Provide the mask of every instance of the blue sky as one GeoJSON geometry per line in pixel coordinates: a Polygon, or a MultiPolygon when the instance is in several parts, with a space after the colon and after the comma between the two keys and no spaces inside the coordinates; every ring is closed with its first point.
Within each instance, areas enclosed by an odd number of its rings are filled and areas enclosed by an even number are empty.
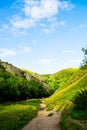
{"type": "Polygon", "coordinates": [[[16,66],[21,68],[25,68],[31,71],[38,73],[53,73],[65,68],[74,67],[79,67],[80,63],[82,62],[83,56],[81,49],[86,46],[87,42],[87,0],[4,0],[0,0],[0,59],[7,62],[11,63],[16,66]]]}

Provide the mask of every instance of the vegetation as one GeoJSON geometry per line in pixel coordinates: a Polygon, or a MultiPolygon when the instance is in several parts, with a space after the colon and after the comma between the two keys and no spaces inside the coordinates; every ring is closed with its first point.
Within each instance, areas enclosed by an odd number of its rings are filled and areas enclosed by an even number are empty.
{"type": "Polygon", "coordinates": [[[73,106],[72,109],[71,113],[70,114],[71,118],[79,120],[85,120],[83,121],[87,120],[87,108],[85,109],[79,109],[73,106]]]}
{"type": "Polygon", "coordinates": [[[70,101],[65,107],[63,111],[62,110],[61,119],[61,126],[62,128],[60,129],[65,130],[87,130],[87,108],[84,112],[84,110],[75,110],[77,109],[73,108],[73,105],[70,101]]]}
{"type": "MultiPolygon", "coordinates": [[[[78,68],[71,68],[65,69],[54,74],[39,75],[30,71],[22,70],[15,68],[7,63],[0,64],[0,101],[1,103],[5,101],[17,101],[24,100],[32,98],[38,98],[45,97],[51,95],[49,98],[45,99],[48,109],[49,110],[53,109],[55,106],[56,111],[63,110],[62,112],[61,119],[62,130],[66,130],[64,129],[71,130],[78,130],[76,129],[82,130],[86,130],[87,128],[87,102],[87,48],[83,48],[84,56],[83,64],[82,64],[81,68],[77,69],[78,68]],[[73,103],[69,102],[72,101],[73,101],[73,103]],[[50,90],[49,88],[50,86],[50,90]]],[[[18,108],[15,110],[15,111],[18,116],[17,115],[16,124],[14,120],[14,122],[16,128],[17,121],[18,123],[21,118],[21,123],[23,120],[22,121],[23,116],[20,116],[20,111],[23,110],[22,113],[24,110],[26,105],[26,112],[29,112],[33,110],[33,106],[31,110],[31,106],[29,100],[27,106],[25,102],[23,102],[16,104],[12,104],[19,106],[19,108],[21,108],[19,112],[18,108]],[[20,106],[21,104],[23,108],[20,107],[20,106]],[[17,114],[17,109],[18,111],[18,113],[17,114]]],[[[10,108],[8,105],[1,105],[1,115],[0,119],[1,119],[3,115],[3,118],[7,117],[4,115],[9,114],[6,112],[4,113],[3,111],[7,110],[9,113],[9,110],[10,110],[12,105],[10,105],[10,108]]],[[[18,127],[22,128],[21,125],[17,125],[18,129],[20,128],[18,127]]],[[[54,114],[52,113],[51,113],[47,116],[51,116],[54,114]]],[[[7,123],[7,128],[9,128],[9,124],[11,123],[7,123]]],[[[11,119],[15,117],[14,113],[12,118],[10,115],[11,119]]],[[[14,111],[13,107],[12,110],[10,112],[14,112],[14,111]]],[[[13,127],[13,122],[12,125],[12,129],[16,129],[13,127]]],[[[33,118],[28,118],[28,120],[32,119],[33,118]]],[[[4,129],[4,124],[1,128],[3,127],[4,129]]],[[[27,118],[26,116],[23,117],[27,118]]],[[[25,121],[23,122],[26,122],[26,118],[25,121]]],[[[5,120],[4,118],[3,121],[5,120]]]]}
{"type": "Polygon", "coordinates": [[[53,95],[46,99],[45,101],[48,107],[48,109],[51,109],[55,107],[56,109],[57,110],[58,110],[63,107],[65,106],[63,105],[66,105],[68,101],[69,101],[74,97],[72,96],[76,95],[77,91],[79,91],[83,89],[87,88],[87,73],[86,75],[87,69],[83,70],[81,70],[79,68],[79,70],[75,72],[69,80],[70,81],[67,81],[65,85],[67,87],[62,88],[64,89],[56,90],[56,91],[53,95]],[[80,70],[80,75],[78,77],[79,72],[80,70]],[[70,85],[67,85],[68,84],[70,85]]]}
{"type": "MultiPolygon", "coordinates": [[[[82,48],[82,50],[84,54],[84,59],[82,64],[77,74],[76,74],[72,77],[70,78],[75,80],[71,80],[75,82],[78,81],[79,81],[79,84],[76,85],[76,87],[78,87],[80,83],[80,88],[78,90],[77,88],[76,94],[74,91],[74,94],[71,100],[73,103],[73,104],[69,102],[67,106],[66,104],[63,111],[62,110],[61,118],[61,122],[62,130],[66,130],[64,129],[71,130],[87,130],[87,81],[86,83],[87,79],[87,45],[86,48],[82,48]],[[84,80],[79,80],[79,79],[83,79],[84,80]],[[75,76],[76,75],[78,76],[75,76]]],[[[69,81],[67,85],[70,84],[70,81],[69,81]]]]}
{"type": "Polygon", "coordinates": [[[83,62],[81,66],[82,70],[83,69],[87,67],[87,46],[84,48],[82,48],[83,54],[84,52],[84,57],[83,62]]]}
{"type": "Polygon", "coordinates": [[[19,130],[25,126],[25,124],[26,124],[33,118],[37,115],[37,110],[39,106],[40,102],[40,100],[28,100],[24,101],[16,103],[8,103],[0,104],[0,130],[19,130]]]}
{"type": "Polygon", "coordinates": [[[49,96],[49,90],[48,86],[47,86],[40,81],[30,75],[27,74],[21,71],[18,71],[20,70],[16,68],[16,71],[17,72],[13,73],[15,69],[12,65],[7,65],[9,64],[3,63],[5,64],[4,67],[2,63],[0,63],[0,102],[3,103],[1,102],[11,101],[13,102],[14,101],[27,100],[25,99],[39,98],[49,96]],[[10,72],[11,70],[11,73],[7,71],[6,72],[7,68],[10,72]]]}
{"type": "Polygon", "coordinates": [[[43,79],[41,75],[37,73],[33,72],[32,72],[28,70],[23,69],[23,72],[32,76],[32,77],[37,79],[43,81],[43,79]]]}
{"type": "Polygon", "coordinates": [[[72,102],[76,105],[73,107],[75,107],[79,110],[83,109],[81,110],[87,109],[87,89],[83,89],[85,90],[82,90],[79,92],[73,97],[72,102]]]}
{"type": "Polygon", "coordinates": [[[75,68],[67,68],[69,69],[65,69],[50,75],[44,75],[44,81],[49,84],[50,88],[51,88],[51,92],[53,93],[57,90],[63,89],[64,88],[66,83],[75,72],[77,69],[75,68]]]}

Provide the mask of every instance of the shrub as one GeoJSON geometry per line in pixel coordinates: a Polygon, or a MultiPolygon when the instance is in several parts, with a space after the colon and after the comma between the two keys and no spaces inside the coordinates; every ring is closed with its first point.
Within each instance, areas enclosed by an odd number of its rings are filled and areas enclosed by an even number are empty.
{"type": "Polygon", "coordinates": [[[83,89],[85,90],[82,90],[76,94],[72,100],[72,102],[76,105],[74,106],[78,109],[87,109],[87,89],[83,89]]]}

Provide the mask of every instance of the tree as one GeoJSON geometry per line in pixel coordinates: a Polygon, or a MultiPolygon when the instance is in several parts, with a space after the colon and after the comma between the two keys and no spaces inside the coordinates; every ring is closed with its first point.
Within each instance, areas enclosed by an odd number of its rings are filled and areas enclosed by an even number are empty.
{"type": "Polygon", "coordinates": [[[83,47],[82,50],[84,54],[84,58],[82,62],[81,68],[86,68],[87,66],[87,45],[84,49],[83,47]]]}

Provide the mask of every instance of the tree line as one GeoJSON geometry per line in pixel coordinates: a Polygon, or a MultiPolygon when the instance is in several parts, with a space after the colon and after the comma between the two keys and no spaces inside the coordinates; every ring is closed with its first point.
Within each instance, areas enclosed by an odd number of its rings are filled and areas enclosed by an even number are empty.
{"type": "Polygon", "coordinates": [[[32,79],[29,81],[24,78],[25,77],[20,77],[13,75],[5,70],[5,69],[0,63],[0,102],[13,101],[17,101],[29,99],[34,98],[38,98],[45,97],[49,95],[47,91],[43,88],[42,88],[41,84],[37,82],[33,79],[32,79]]]}

